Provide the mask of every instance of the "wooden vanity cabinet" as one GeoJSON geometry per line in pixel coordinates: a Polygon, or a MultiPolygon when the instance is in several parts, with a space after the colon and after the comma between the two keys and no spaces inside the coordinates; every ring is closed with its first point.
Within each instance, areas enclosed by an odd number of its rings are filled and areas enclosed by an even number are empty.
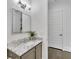
{"type": "Polygon", "coordinates": [[[9,57],[9,56],[13,58],[11,59],[42,59],[42,43],[39,43],[38,45],[31,49],[27,52],[22,55],[23,56],[18,56],[10,51],[9,50],[7,51],[8,55],[7,53],[8,57],[9,57]]]}
{"type": "Polygon", "coordinates": [[[21,59],[35,59],[35,48],[32,49],[23,55],[22,54],[21,59]]]}
{"type": "Polygon", "coordinates": [[[36,59],[42,59],[42,44],[38,44],[36,47],[36,59]]]}
{"type": "Polygon", "coordinates": [[[16,54],[9,50],[7,50],[7,59],[20,59],[20,56],[16,55],[16,54]]]}

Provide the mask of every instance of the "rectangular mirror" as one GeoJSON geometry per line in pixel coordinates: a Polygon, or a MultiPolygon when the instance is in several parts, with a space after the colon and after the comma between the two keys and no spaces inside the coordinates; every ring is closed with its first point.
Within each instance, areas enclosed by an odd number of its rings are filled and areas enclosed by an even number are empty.
{"type": "Polygon", "coordinates": [[[23,13],[21,11],[14,9],[12,9],[12,33],[24,33],[31,30],[31,16],[23,13]]]}

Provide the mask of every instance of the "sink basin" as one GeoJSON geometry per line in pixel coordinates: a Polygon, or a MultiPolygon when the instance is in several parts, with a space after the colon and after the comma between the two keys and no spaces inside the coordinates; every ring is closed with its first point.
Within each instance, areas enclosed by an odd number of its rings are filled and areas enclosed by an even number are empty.
{"type": "Polygon", "coordinates": [[[27,43],[28,42],[32,40],[27,39],[23,38],[25,39],[22,39],[10,42],[8,45],[9,46],[12,48],[15,48],[21,44],[27,43]]]}

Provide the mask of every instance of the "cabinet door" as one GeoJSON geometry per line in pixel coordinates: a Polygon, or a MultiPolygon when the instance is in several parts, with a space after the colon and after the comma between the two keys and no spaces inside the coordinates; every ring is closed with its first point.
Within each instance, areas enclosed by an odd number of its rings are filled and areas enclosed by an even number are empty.
{"type": "Polygon", "coordinates": [[[35,48],[32,49],[26,53],[22,56],[22,59],[35,59],[35,48]]]}
{"type": "Polygon", "coordinates": [[[36,59],[42,59],[42,43],[40,43],[40,44],[36,46],[36,59]]]}

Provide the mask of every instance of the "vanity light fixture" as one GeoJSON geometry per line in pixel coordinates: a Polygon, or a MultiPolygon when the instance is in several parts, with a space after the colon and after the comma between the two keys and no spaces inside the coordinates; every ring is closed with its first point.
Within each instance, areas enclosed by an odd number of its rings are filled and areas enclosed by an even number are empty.
{"type": "Polygon", "coordinates": [[[30,12],[31,8],[31,4],[27,3],[30,1],[28,0],[27,2],[26,0],[24,4],[21,0],[18,1],[18,6],[28,12],[30,12]]]}
{"type": "Polygon", "coordinates": [[[23,9],[25,9],[26,8],[26,4],[24,4],[20,1],[22,0],[19,0],[18,5],[23,9]]]}

